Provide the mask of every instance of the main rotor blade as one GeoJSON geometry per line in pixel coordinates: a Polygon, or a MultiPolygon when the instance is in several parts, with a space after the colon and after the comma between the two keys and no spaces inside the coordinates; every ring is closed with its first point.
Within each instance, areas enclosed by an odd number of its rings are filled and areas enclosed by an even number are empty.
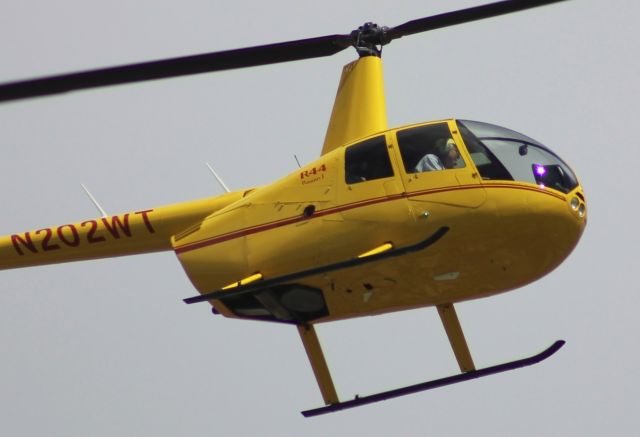
{"type": "Polygon", "coordinates": [[[14,82],[0,85],[0,102],[62,93],[70,91],[202,73],[292,61],[333,55],[354,44],[360,53],[375,53],[372,48],[389,43],[391,40],[413,34],[501,15],[559,2],[564,0],[507,0],[410,21],[393,28],[380,27],[368,24],[346,35],[333,35],[211,53],[140,63],[14,82]]]}
{"type": "Polygon", "coordinates": [[[498,2],[441,14],[410,21],[398,26],[391,28],[387,31],[387,36],[390,40],[413,34],[437,29],[507,14],[559,2],[567,0],[507,0],[498,2]]]}
{"type": "Polygon", "coordinates": [[[0,85],[0,102],[56,94],[76,90],[174,77],[209,72],[263,65],[332,55],[343,50],[351,45],[351,35],[329,35],[320,37],[238,49],[120,66],[52,76],[36,79],[14,82],[0,85]]]}

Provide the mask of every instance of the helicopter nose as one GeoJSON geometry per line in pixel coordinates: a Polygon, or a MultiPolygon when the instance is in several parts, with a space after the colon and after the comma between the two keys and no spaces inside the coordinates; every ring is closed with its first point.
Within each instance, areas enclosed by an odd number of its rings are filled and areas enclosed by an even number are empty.
{"type": "Polygon", "coordinates": [[[575,235],[575,243],[576,245],[586,227],[587,219],[587,209],[586,200],[581,188],[579,187],[566,197],[570,211],[571,219],[568,219],[573,222],[575,235]]]}
{"type": "Polygon", "coordinates": [[[581,189],[577,189],[579,190],[575,190],[573,194],[569,196],[569,205],[574,215],[576,215],[585,225],[587,218],[587,213],[586,200],[583,194],[581,189]]]}
{"type": "Polygon", "coordinates": [[[536,234],[537,242],[532,242],[530,247],[537,246],[540,251],[546,253],[541,259],[546,258],[543,269],[548,273],[566,259],[576,246],[582,235],[587,223],[587,211],[586,200],[581,187],[577,187],[564,198],[565,204],[555,201],[550,196],[546,196],[546,201],[541,200],[536,206],[536,220],[539,226],[536,234]]]}
{"type": "Polygon", "coordinates": [[[492,277],[494,289],[512,289],[528,284],[551,272],[567,258],[579,242],[585,228],[587,219],[587,209],[585,197],[579,186],[566,194],[542,187],[513,186],[506,190],[499,189],[493,190],[488,183],[487,198],[487,205],[495,201],[497,214],[491,229],[483,233],[484,237],[491,236],[491,245],[485,258],[489,263],[483,270],[484,277],[492,277]]]}
{"type": "Polygon", "coordinates": [[[581,237],[587,222],[587,209],[586,200],[584,195],[582,189],[579,187],[567,195],[566,200],[567,204],[566,213],[562,219],[564,227],[566,230],[567,243],[570,248],[567,252],[567,256],[573,249],[581,237]]]}

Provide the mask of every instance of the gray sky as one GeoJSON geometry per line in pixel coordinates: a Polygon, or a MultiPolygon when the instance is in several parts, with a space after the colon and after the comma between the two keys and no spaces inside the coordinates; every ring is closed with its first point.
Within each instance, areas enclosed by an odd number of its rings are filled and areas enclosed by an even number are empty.
{"type": "MultiPolygon", "coordinates": [[[[556,356],[537,366],[318,418],[304,420],[298,411],[323,404],[294,327],[212,317],[207,306],[185,306],[180,300],[195,293],[172,253],[168,253],[0,272],[0,434],[16,436],[333,435],[543,435],[629,435],[637,430],[639,296],[636,274],[638,233],[637,170],[640,154],[634,132],[638,117],[640,33],[637,29],[640,2],[575,0],[563,4],[393,41],[384,51],[389,126],[454,116],[496,123],[522,132],[549,146],[574,167],[586,191],[590,216],[586,233],[570,258],[548,277],[517,291],[457,306],[476,365],[484,367],[536,353],[560,337],[568,343],[556,356]]],[[[78,221],[98,215],[78,184],[85,183],[110,214],[220,194],[203,162],[210,161],[232,189],[268,183],[296,168],[294,153],[305,163],[318,157],[342,65],[356,57],[350,50],[330,58],[97,90],[0,106],[0,139],[4,169],[0,174],[1,234],[78,221]]],[[[378,1],[270,2],[56,1],[8,0],[0,16],[0,82],[36,76],[350,31],[367,20],[394,26],[408,20],[483,3],[479,1],[378,1]]],[[[342,399],[454,374],[458,369],[434,308],[323,325],[318,329],[342,399]]]]}

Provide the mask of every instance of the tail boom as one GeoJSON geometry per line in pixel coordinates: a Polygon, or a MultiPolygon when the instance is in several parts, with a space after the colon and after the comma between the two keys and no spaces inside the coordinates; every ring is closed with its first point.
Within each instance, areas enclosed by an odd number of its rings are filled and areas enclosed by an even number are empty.
{"type": "Polygon", "coordinates": [[[212,213],[241,198],[243,192],[234,192],[220,196],[131,212],[74,223],[39,229],[0,237],[0,270],[49,264],[172,250],[171,236],[197,223],[212,213]]]}

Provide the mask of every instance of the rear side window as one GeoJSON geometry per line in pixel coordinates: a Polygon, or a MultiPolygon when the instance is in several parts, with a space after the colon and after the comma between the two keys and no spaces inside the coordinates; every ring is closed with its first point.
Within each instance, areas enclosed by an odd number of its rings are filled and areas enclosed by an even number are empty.
{"type": "Polygon", "coordinates": [[[345,181],[348,185],[377,179],[385,178],[394,176],[387,148],[385,136],[379,136],[348,147],[345,153],[345,181]]]}

